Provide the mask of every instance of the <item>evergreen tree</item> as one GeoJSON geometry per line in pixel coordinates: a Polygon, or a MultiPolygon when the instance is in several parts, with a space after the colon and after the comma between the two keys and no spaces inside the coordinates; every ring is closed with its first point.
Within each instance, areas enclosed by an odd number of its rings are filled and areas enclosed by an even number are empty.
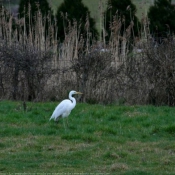
{"type": "Polygon", "coordinates": [[[136,14],[136,6],[130,1],[132,0],[108,0],[107,7],[107,9],[105,13],[106,15],[106,30],[108,34],[107,37],[107,39],[108,41],[111,34],[110,25],[113,20],[114,20],[114,16],[116,15],[116,18],[120,18],[121,22],[122,20],[121,34],[123,37],[123,33],[127,30],[126,29],[130,24],[132,20],[134,24],[133,29],[135,35],[138,35],[138,30],[140,27],[140,23],[138,19],[135,14],[136,14]]]}
{"type": "Polygon", "coordinates": [[[159,39],[160,42],[161,38],[167,37],[169,35],[175,32],[175,9],[173,5],[171,4],[171,0],[155,0],[154,3],[154,5],[150,7],[148,13],[148,17],[150,21],[150,28],[151,34],[155,37],[159,39]]]}
{"type": "Polygon", "coordinates": [[[67,13],[67,18],[73,25],[73,20],[76,20],[78,27],[81,23],[81,26],[80,31],[81,29],[81,34],[85,34],[85,27],[87,16],[87,14],[89,18],[90,30],[89,32],[93,34],[91,35],[97,39],[98,33],[95,27],[95,22],[93,18],[91,17],[90,16],[90,12],[86,6],[82,3],[82,0],[64,0],[64,2],[58,7],[56,15],[58,31],[58,36],[61,41],[63,41],[65,36],[65,31],[64,31],[68,26],[67,21],[62,18],[64,17],[60,14],[62,14],[66,16],[67,13]]]}
{"type": "Polygon", "coordinates": [[[21,18],[25,17],[26,18],[25,22],[26,22],[27,31],[28,33],[29,25],[29,12],[30,14],[30,23],[31,25],[35,25],[36,19],[36,11],[37,13],[39,9],[42,15],[42,17],[46,19],[46,30],[48,30],[48,24],[50,19],[52,23],[54,19],[53,13],[50,7],[48,2],[46,1],[48,0],[20,0],[18,14],[19,12],[19,18],[21,18]],[[49,16],[51,17],[48,17],[49,16]]]}

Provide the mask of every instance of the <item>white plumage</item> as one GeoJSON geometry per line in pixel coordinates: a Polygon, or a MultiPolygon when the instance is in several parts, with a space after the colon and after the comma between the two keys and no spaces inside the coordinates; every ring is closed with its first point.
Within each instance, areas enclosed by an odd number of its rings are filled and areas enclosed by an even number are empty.
{"type": "Polygon", "coordinates": [[[57,120],[61,117],[65,118],[63,117],[68,117],[71,112],[71,111],[76,105],[76,101],[74,97],[71,96],[74,94],[82,94],[81,92],[71,91],[70,91],[69,95],[69,99],[66,99],[61,102],[55,109],[51,117],[50,116],[50,120],[53,119],[55,120],[53,121],[59,121],[57,120]]]}

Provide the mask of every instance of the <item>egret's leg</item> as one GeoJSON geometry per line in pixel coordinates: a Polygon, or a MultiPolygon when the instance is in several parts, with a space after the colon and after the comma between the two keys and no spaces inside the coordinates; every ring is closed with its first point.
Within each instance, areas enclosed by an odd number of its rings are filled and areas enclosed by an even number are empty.
{"type": "Polygon", "coordinates": [[[69,127],[68,118],[69,117],[66,117],[66,121],[67,127],[69,127]]]}
{"type": "Polygon", "coordinates": [[[55,119],[55,123],[58,124],[59,122],[59,117],[55,119]]]}
{"type": "Polygon", "coordinates": [[[63,119],[63,123],[65,131],[66,130],[65,121],[64,117],[63,119]]]}

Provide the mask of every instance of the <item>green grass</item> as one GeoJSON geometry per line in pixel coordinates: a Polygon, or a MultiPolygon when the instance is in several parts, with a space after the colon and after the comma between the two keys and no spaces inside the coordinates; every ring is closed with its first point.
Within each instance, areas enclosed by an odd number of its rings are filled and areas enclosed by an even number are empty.
{"type": "Polygon", "coordinates": [[[16,172],[17,173],[95,173],[103,173],[129,175],[145,175],[158,175],[175,174],[175,108],[168,107],[138,106],[119,106],[113,105],[109,106],[82,104],[78,104],[69,117],[69,126],[65,131],[62,120],[57,124],[49,120],[51,114],[57,104],[53,102],[41,103],[27,103],[27,111],[23,111],[22,102],[0,101],[0,173],[16,172]]]}

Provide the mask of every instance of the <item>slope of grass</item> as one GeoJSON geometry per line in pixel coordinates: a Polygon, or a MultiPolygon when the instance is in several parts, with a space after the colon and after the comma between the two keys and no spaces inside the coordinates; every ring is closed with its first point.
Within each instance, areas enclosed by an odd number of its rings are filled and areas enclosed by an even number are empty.
{"type": "Polygon", "coordinates": [[[159,175],[174,174],[175,170],[175,125],[174,118],[175,109],[168,107],[138,106],[106,106],[100,105],[78,104],[69,117],[69,126],[65,131],[62,120],[57,124],[52,121],[48,122],[52,112],[57,104],[52,102],[50,103],[27,103],[27,111],[23,111],[22,102],[0,101],[0,107],[0,173],[14,172],[23,173],[94,173],[124,174],[122,175],[141,174],[150,174],[159,175]]]}

